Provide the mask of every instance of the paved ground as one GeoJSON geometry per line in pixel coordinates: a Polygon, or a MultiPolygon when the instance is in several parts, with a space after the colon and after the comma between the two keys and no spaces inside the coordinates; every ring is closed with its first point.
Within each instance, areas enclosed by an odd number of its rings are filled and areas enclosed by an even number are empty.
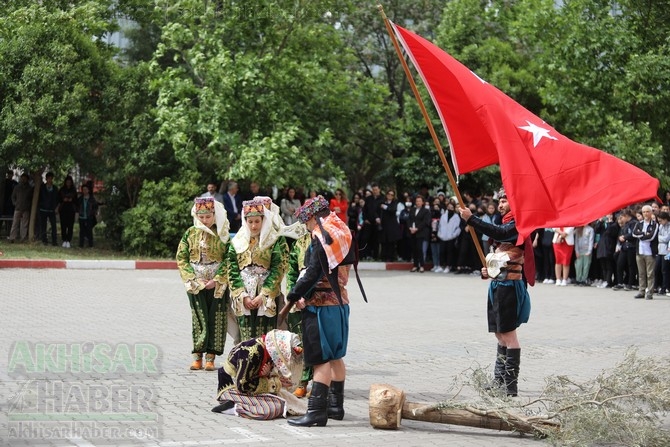
{"type": "MultiPolygon", "coordinates": [[[[486,283],[472,276],[368,270],[361,273],[371,303],[364,303],[354,284],[351,288],[352,310],[344,421],[330,421],[325,428],[292,428],[283,419],[261,423],[212,413],[216,383],[216,372],[190,372],[190,313],[185,294],[175,270],[80,270],[0,269],[3,311],[0,316],[0,439],[7,445],[54,445],[58,446],[125,445],[178,446],[242,445],[397,446],[545,446],[546,442],[509,433],[404,420],[400,431],[373,430],[368,421],[368,393],[372,383],[387,383],[405,390],[411,402],[434,402],[452,397],[451,381],[458,375],[478,365],[490,369],[496,342],[486,331],[484,312],[486,283]]],[[[667,330],[670,299],[634,300],[630,292],[539,284],[532,291],[533,309],[530,322],[521,328],[522,352],[520,393],[524,399],[539,395],[548,374],[565,374],[577,379],[590,378],[620,361],[628,347],[637,347],[641,355],[670,356],[670,334],[667,330]]]]}

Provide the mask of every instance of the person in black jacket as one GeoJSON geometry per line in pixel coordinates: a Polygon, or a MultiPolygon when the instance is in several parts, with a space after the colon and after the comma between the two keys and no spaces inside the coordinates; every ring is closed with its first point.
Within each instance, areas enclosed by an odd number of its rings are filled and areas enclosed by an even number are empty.
{"type": "Polygon", "coordinates": [[[397,214],[398,206],[398,202],[395,197],[395,192],[389,189],[386,193],[386,200],[380,205],[381,225],[380,239],[381,245],[381,260],[385,262],[394,262],[396,259],[396,248],[397,242],[402,238],[402,231],[399,223],[397,214]]]}
{"type": "Polygon", "coordinates": [[[614,255],[616,247],[618,234],[620,229],[612,214],[608,214],[598,221],[595,228],[596,236],[596,257],[601,268],[602,282],[598,287],[601,288],[611,288],[614,284],[614,255]]]}
{"type": "Polygon", "coordinates": [[[306,201],[296,214],[299,220],[306,225],[312,236],[312,242],[305,256],[305,269],[287,296],[287,301],[297,307],[302,313],[302,330],[305,364],[313,367],[313,384],[305,416],[288,420],[289,424],[299,426],[325,426],[329,418],[342,420],[344,416],[343,400],[346,371],[344,360],[347,350],[349,327],[349,301],[346,286],[349,277],[350,265],[342,265],[352,249],[352,236],[346,224],[334,213],[330,211],[328,201],[321,196],[306,201]]]}
{"type": "Polygon", "coordinates": [[[56,214],[59,203],[59,194],[58,189],[53,185],[54,173],[48,172],[45,177],[46,183],[41,184],[39,198],[39,211],[41,239],[44,245],[48,245],[47,228],[47,221],[49,222],[51,233],[51,239],[53,247],[57,245],[57,237],[56,214]]]}
{"type": "Polygon", "coordinates": [[[413,253],[413,268],[409,271],[414,272],[418,271],[422,273],[425,271],[424,266],[431,234],[431,214],[429,209],[424,206],[424,197],[418,194],[415,198],[415,204],[410,211],[408,222],[409,229],[412,241],[413,253]]]}

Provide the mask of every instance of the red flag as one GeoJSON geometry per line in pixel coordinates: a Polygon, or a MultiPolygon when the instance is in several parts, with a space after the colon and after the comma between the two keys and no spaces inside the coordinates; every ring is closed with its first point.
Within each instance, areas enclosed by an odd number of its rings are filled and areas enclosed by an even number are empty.
{"type": "Polygon", "coordinates": [[[656,197],[659,186],[659,181],[635,166],[597,149],[577,143],[560,134],[552,127],[497,89],[480,78],[459,62],[435,45],[411,32],[391,23],[395,32],[426,86],[448,136],[452,158],[457,174],[464,174],[496,163],[500,165],[502,181],[507,193],[521,240],[538,228],[585,225],[603,216],[633,203],[656,197]]]}

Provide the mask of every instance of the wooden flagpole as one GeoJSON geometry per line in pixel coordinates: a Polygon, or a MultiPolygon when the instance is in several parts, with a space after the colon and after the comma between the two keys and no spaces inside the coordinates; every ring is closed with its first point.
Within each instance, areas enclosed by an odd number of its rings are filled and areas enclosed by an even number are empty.
{"type": "MultiPolygon", "coordinates": [[[[451,186],[455,192],[458,201],[461,207],[465,207],[464,203],[454,176],[450,168],[445,155],[418,90],[408,65],[403,56],[401,49],[394,32],[386,15],[381,4],[377,6],[381,14],[390,37],[400,61],[402,65],[429,131],[441,161],[446,172],[451,186]]],[[[486,265],[484,252],[473,228],[470,233],[483,266],[486,265]]]]}

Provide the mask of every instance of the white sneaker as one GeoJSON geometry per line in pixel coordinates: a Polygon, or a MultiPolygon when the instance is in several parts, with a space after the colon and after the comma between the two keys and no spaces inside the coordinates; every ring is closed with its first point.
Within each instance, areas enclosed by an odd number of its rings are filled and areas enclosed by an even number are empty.
{"type": "Polygon", "coordinates": [[[543,284],[548,284],[549,283],[549,279],[545,279],[544,281],[543,279],[543,284]]]}
{"type": "Polygon", "coordinates": [[[561,281],[561,286],[567,286],[568,284],[568,280],[565,279],[561,281]]]}
{"type": "Polygon", "coordinates": [[[67,247],[67,243],[65,240],[62,244],[62,247],[65,248],[67,247]]]}
{"type": "Polygon", "coordinates": [[[556,286],[562,286],[562,281],[559,279],[557,279],[555,283],[556,286]]]}
{"type": "Polygon", "coordinates": [[[553,284],[556,282],[552,279],[547,279],[546,282],[546,284],[553,284]]]}
{"type": "Polygon", "coordinates": [[[445,267],[442,272],[445,273],[450,273],[450,269],[449,267],[445,267]]]}
{"type": "Polygon", "coordinates": [[[434,272],[437,273],[442,273],[443,271],[443,269],[442,268],[438,266],[439,267],[435,268],[434,272]]]}
{"type": "Polygon", "coordinates": [[[65,243],[67,244],[66,247],[67,248],[71,248],[71,244],[69,241],[65,243]]]}

